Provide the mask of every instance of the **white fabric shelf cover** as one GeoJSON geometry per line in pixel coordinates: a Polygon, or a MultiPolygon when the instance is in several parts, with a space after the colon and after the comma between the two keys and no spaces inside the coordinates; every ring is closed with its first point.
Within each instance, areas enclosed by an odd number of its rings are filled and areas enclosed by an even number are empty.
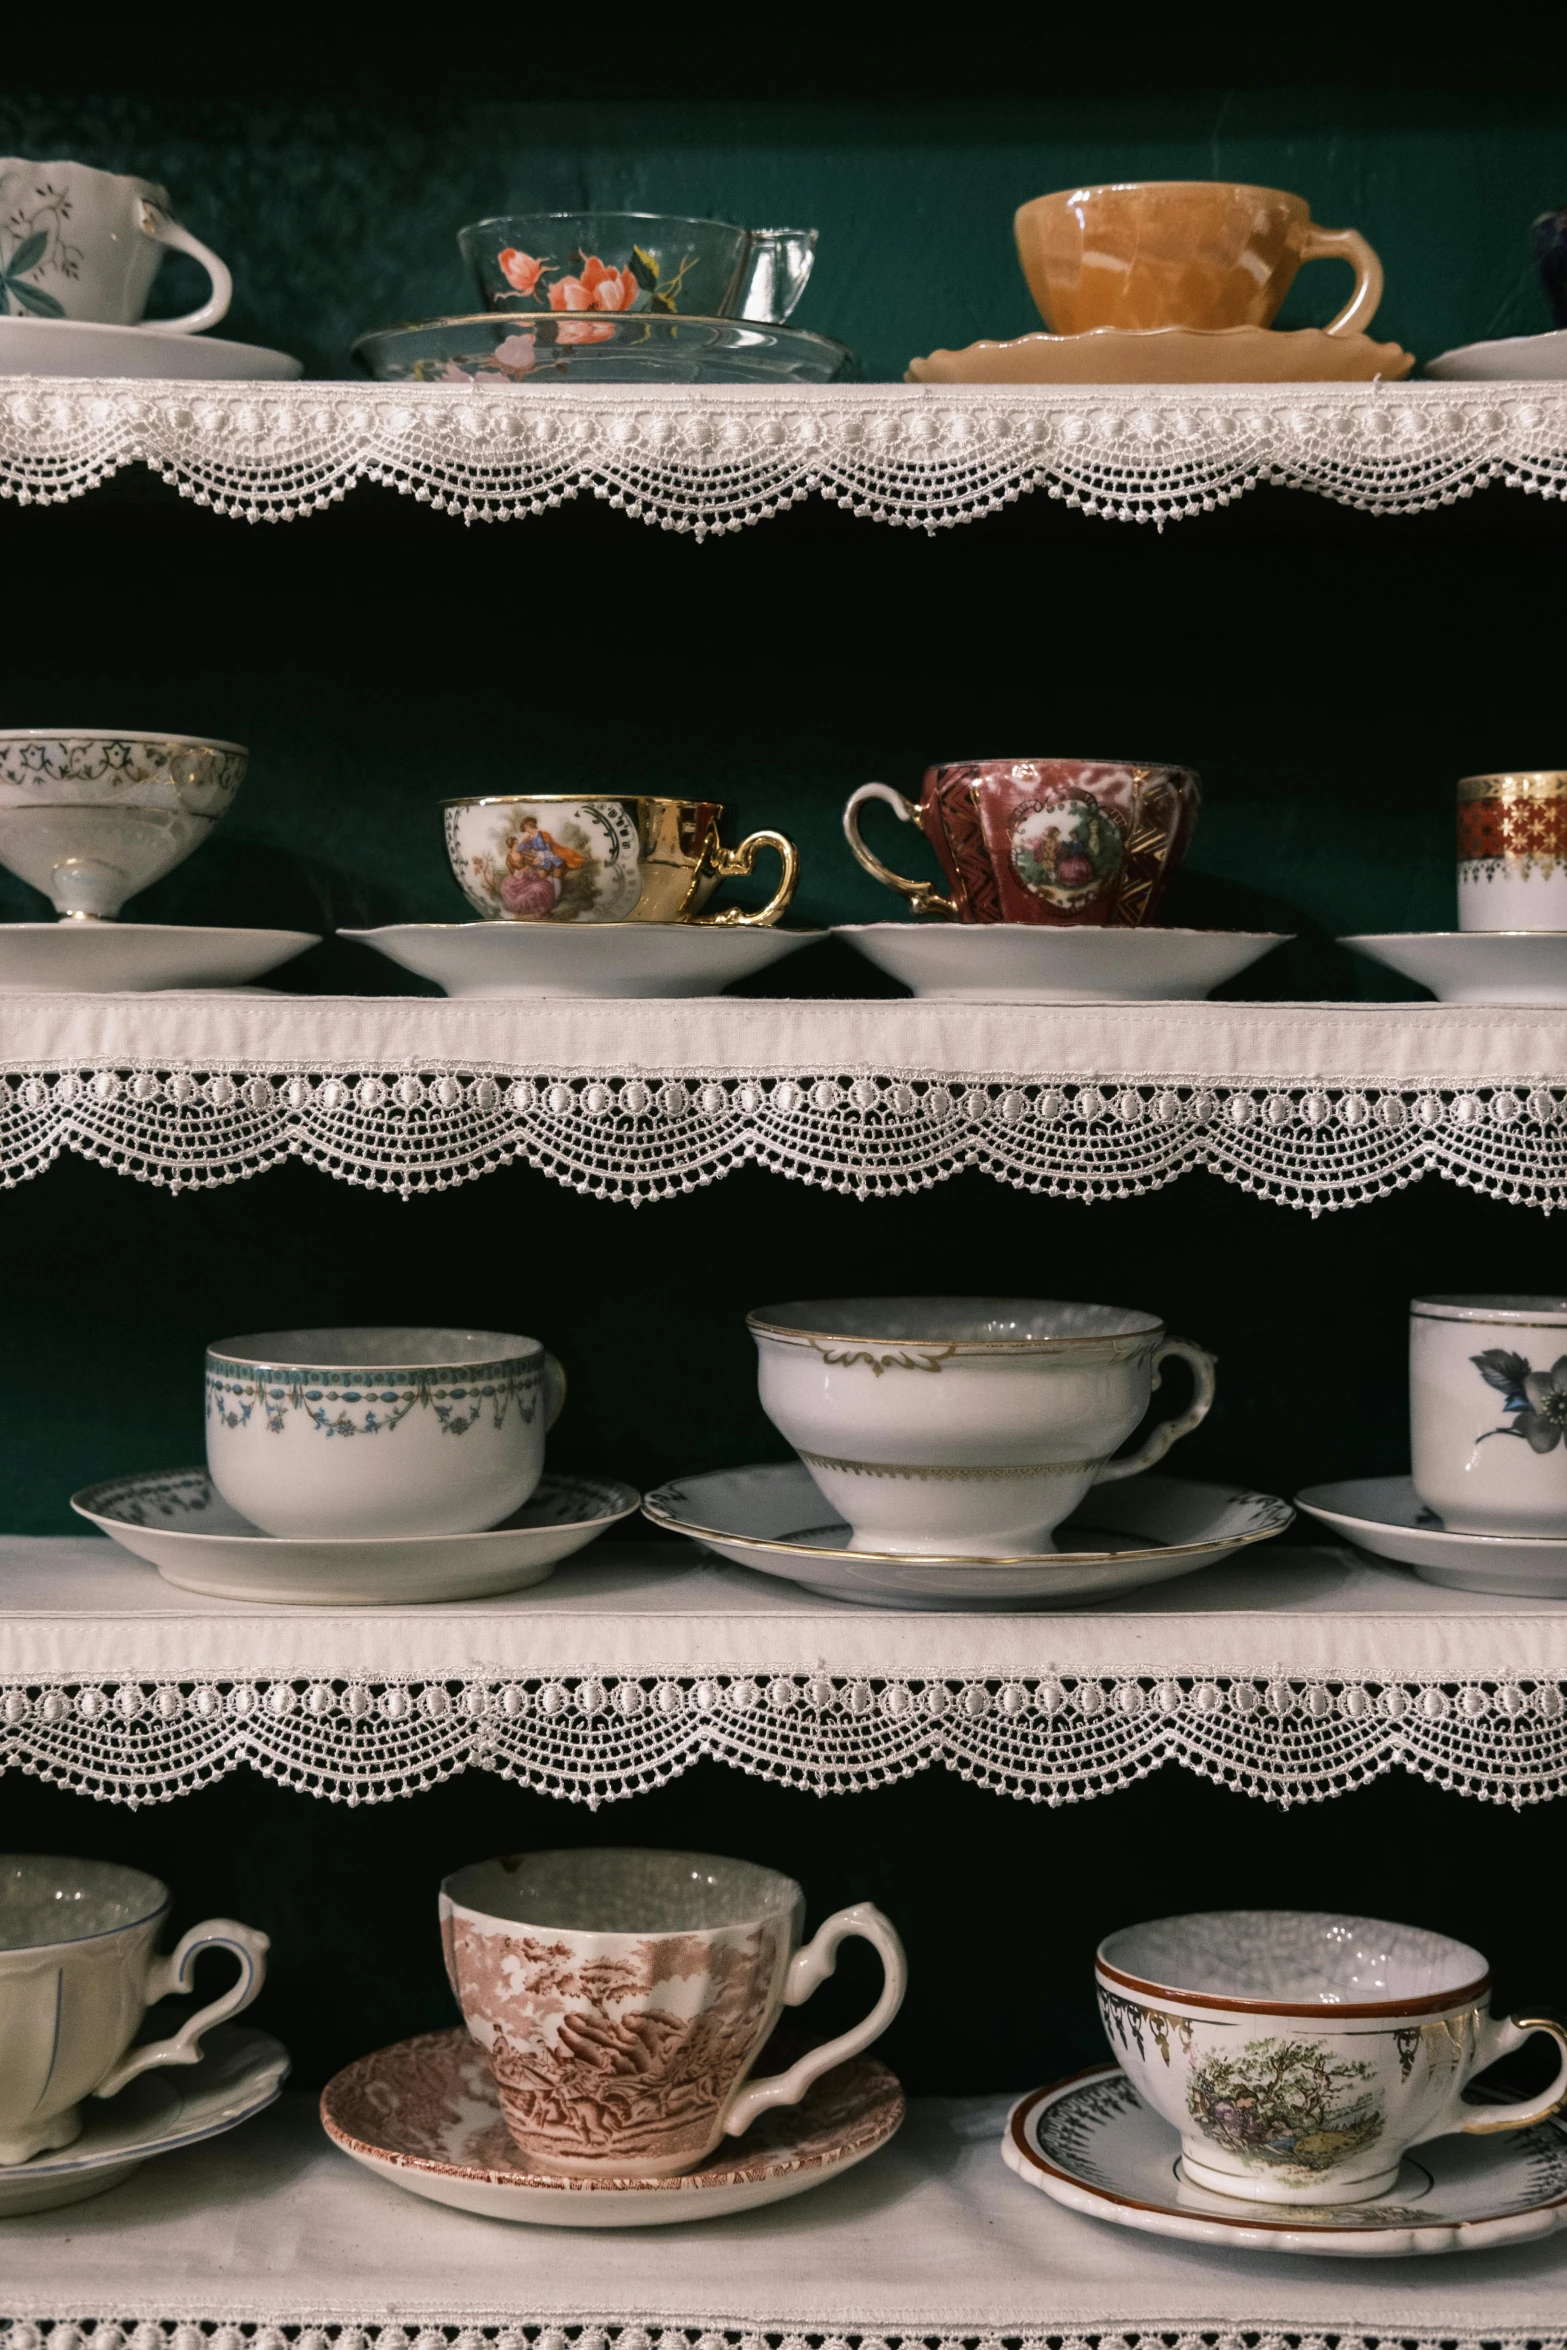
{"type": "Polygon", "coordinates": [[[197,994],[11,997],[0,1004],[0,1188],[38,1172],[65,1150],[171,1188],[224,1184],[296,1156],[345,1181],[406,1193],[445,1187],[517,1161],[581,1192],[632,1202],[688,1192],[747,1162],[859,1197],[915,1191],[969,1167],[1029,1191],[1090,1199],[1147,1193],[1196,1168],[1311,1213],[1381,1197],[1426,1174],[1547,1210],[1567,1203],[1567,1012],[1416,1004],[1188,1003],[1083,1007],[947,1004],[915,1000],[489,1001],[197,994]]]}
{"type": "Polygon", "coordinates": [[[701,537],[763,520],[813,494],[868,519],[934,530],[979,518],[1036,489],[1090,515],[1160,523],[1219,508],[1262,483],[1309,490],[1372,513],[1429,511],[1493,482],[1555,498],[1567,488],[1567,388],[1559,384],[977,387],[886,385],[795,387],[496,387],[12,379],[0,395],[0,496],[47,504],[82,495],[130,463],[143,463],[200,505],[249,521],[291,519],[324,510],[362,480],[382,483],[463,521],[517,519],[590,493],[642,521],[701,537]]]}
{"type": "Polygon", "coordinates": [[[187,1595],[105,1539],[88,1537],[0,1539],[0,1763],[113,1802],[167,1801],[244,1765],[307,1794],[350,1803],[396,1798],[473,1767],[591,1806],[651,1789],[705,1758],[820,1793],[868,1790],[938,1765],[1014,1798],[1055,1805],[1117,1790],[1169,1762],[1270,1802],[1321,1801],[1399,1767],[1446,1788],[1515,1806],[1567,1793],[1567,1604],[1445,1591],[1336,1549],[1267,1547],[1246,1560],[1075,1611],[1008,1615],[895,1612],[818,1599],[786,1581],[715,1563],[693,1545],[599,1544],[537,1589],[496,1600],[402,1609],[267,1608],[187,1595]]]}
{"type": "Polygon", "coordinates": [[[5,2221],[0,2289],[2,2350],[284,2350],[686,2350],[797,2350],[850,2337],[864,2350],[1019,2350],[1132,2350],[1162,2336],[1168,2350],[1239,2350],[1238,2337],[1261,2337],[1274,2350],[1510,2350],[1567,2343],[1567,2241],[1562,2234],[1480,2255],[1370,2262],[1213,2253],[1132,2233],[1064,2210],[1010,2174],[998,2150],[1007,2099],[917,2100],[892,2143],[852,2173],[776,2206],[708,2223],[616,2232],[515,2227],[437,2208],[363,2171],[323,2138],[312,2098],[296,2094],[220,2140],[154,2161],[100,2202],[5,2221]]]}

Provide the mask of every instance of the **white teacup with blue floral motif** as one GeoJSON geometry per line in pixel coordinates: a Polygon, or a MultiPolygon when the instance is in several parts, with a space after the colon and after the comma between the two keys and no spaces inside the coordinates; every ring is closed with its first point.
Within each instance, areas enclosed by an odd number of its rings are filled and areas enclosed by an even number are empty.
{"type": "Polygon", "coordinates": [[[1567,1535],[1567,1298],[1517,1295],[1455,1295],[1418,1298],[1411,1305],[1410,1338],[1411,1476],[1417,1494],[1448,1532],[1557,1539],[1567,1535]]]}
{"type": "Polygon", "coordinates": [[[213,1485],[229,1505],[265,1532],[282,1536],[350,1537],[464,1533],[496,1527],[529,1498],[543,1470],[544,1438],[564,1399],[564,1373],[537,1340],[512,1334],[447,1328],[361,1327],[260,1333],[216,1342],[206,1354],[207,1459],[213,1485]]]}
{"type": "Polygon", "coordinates": [[[1255,2202],[1320,2205],[1361,2203],[1389,2193],[1406,2149],[1452,2132],[1487,2134],[1531,2126],[1567,2102],[1567,2026],[1548,2014],[1502,2021],[1489,2015],[1489,1966],[1474,1948],[1423,1929],[1337,1914],[1242,1910],[1175,1917],[1122,1929],[1101,1943],[1095,1964],[1100,2013],[1113,2051],[1143,2101],[1181,2133],[1181,2174],[1195,2187],[1255,2202]],[[1511,2104],[1472,2104],[1462,2094],[1471,2079],[1538,2031],[1550,2033],[1564,2053],[1549,2090],[1511,2104]]]}

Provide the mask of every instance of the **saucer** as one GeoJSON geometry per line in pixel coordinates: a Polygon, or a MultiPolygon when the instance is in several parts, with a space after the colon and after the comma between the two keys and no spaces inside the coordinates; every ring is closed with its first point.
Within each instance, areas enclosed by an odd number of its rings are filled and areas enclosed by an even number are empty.
{"type": "Polygon", "coordinates": [[[839,2066],[814,2083],[798,2106],[770,2108],[740,2139],[728,2139],[694,2171],[661,2179],[585,2179],[552,2176],[530,2169],[506,2131],[488,2062],[462,2027],[422,2035],[356,2061],[330,2080],[321,2096],[322,2127],[341,2150],[401,2188],[440,2204],[490,2218],[566,2227],[642,2227],[714,2218],[787,2199],[854,2167],[890,2140],[904,2117],[905,2097],[893,2073],[865,2056],[839,2066]]]}
{"type": "Polygon", "coordinates": [[[72,1497],[72,1508],[180,1588],[232,1600],[288,1605],[398,1605],[490,1597],[542,1582],[559,1562],[638,1508],[636,1489],[615,1479],[545,1473],[530,1500],[500,1528],[474,1533],[406,1537],[316,1538],[271,1536],[245,1520],[216,1495],[204,1468],[115,1478],[83,1489],[72,1497]]]}
{"type": "Polygon", "coordinates": [[[1296,1496],[1296,1504],[1363,1552],[1412,1567],[1423,1580],[1452,1588],[1474,1590],[1500,1596],[1567,1598],[1567,1538],[1451,1533],[1420,1501],[1408,1476],[1344,1480],[1307,1488],[1296,1496]]]}
{"type": "Polygon", "coordinates": [[[906,381],[960,384],[1196,384],[1400,380],[1411,372],[1415,357],[1395,344],[1376,343],[1359,333],[1334,335],[1320,329],[1282,330],[1242,326],[1219,329],[1172,327],[1139,330],[1105,327],[1066,337],[1037,331],[1009,341],[981,341],[957,351],[941,350],[909,364],[906,381]]]}
{"type": "Polygon", "coordinates": [[[1359,935],[1342,938],[1337,942],[1429,988],[1441,1001],[1475,1005],[1543,1006],[1567,1004],[1567,933],[1548,931],[1455,932],[1359,935]]]}
{"type": "Polygon", "coordinates": [[[593,997],[652,998],[716,994],[828,934],[823,931],[683,924],[479,921],[464,923],[416,923],[337,932],[337,936],[366,944],[402,967],[437,982],[452,997],[495,998],[593,997]]]}
{"type": "Polygon", "coordinates": [[[1567,381],[1567,328],[1528,335],[1481,342],[1455,348],[1426,363],[1425,374],[1438,380],[1465,381],[1567,381]]]}
{"type": "Polygon", "coordinates": [[[204,335],[176,332],[150,325],[127,325],[0,316],[0,376],[109,377],[166,380],[230,380],[291,381],[303,375],[303,362],[281,352],[204,335]]]}
{"type": "Polygon", "coordinates": [[[376,381],[476,383],[487,385],[570,383],[802,383],[835,381],[854,366],[854,353],[831,338],[777,324],[729,318],[666,316],[644,312],[616,315],[482,314],[403,325],[361,335],[352,346],[352,356],[376,381]]]}
{"type": "Polygon", "coordinates": [[[950,923],[925,920],[838,926],[832,932],[918,996],[955,1001],[1090,1003],[1201,998],[1287,940],[1289,935],[1151,928],[1064,928],[1011,923],[950,923]]]}
{"type": "Polygon", "coordinates": [[[244,985],[319,943],[318,935],[274,930],[65,920],[0,924],[0,995],[55,993],[146,991],[244,985]]]}
{"type": "Polygon", "coordinates": [[[1273,1496],[1149,1474],[1097,1488],[1057,1531],[1064,1544],[1056,1553],[992,1558],[912,1556],[852,1551],[846,1547],[851,1529],[832,1515],[805,1467],[797,1461],[709,1473],[667,1483],[645,1497],[642,1511],[653,1523],[691,1537],[728,1560],[800,1583],[822,1597],[904,1608],[1014,1608],[1021,1602],[1071,1604],[1175,1577],[1282,1532],[1293,1521],[1292,1507],[1273,1496]]]}
{"type": "Polygon", "coordinates": [[[51,2209],[95,2196],[123,2182],[147,2159],[182,2148],[230,2129],[274,2103],[290,2066],[287,2051],[270,2035],[241,2025],[220,2024],[205,2035],[203,2054],[194,2066],[169,2065],[140,2075],[112,2098],[83,2100],[83,2130],[70,2146],[0,2169],[0,2218],[51,2209]]]}
{"type": "Polygon", "coordinates": [[[1367,2258],[1482,2250],[1551,2234],[1567,2214],[1567,2127],[1557,2120],[1492,2137],[1455,2134],[1425,2143],[1406,2156],[1391,2194],[1374,2202],[1311,2206],[1243,2201],[1195,2187],[1181,2176],[1179,2133],[1144,2105],[1120,2067],[1107,2064],[1021,2098],[1008,2117],[1000,2150],[1017,2176],[1068,2208],[1099,2220],[1193,2243],[1239,2251],[1367,2258]]]}

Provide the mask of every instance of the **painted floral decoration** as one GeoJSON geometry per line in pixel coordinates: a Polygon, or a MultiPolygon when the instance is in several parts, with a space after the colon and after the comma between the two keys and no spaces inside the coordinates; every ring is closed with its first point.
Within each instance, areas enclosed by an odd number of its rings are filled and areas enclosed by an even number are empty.
{"type": "Polygon", "coordinates": [[[551,264],[546,260],[528,255],[515,248],[505,248],[498,256],[498,266],[513,289],[524,295],[531,295],[535,292],[540,276],[551,264]]]}
{"type": "Polygon", "coordinates": [[[548,288],[548,297],[552,310],[574,312],[594,309],[617,313],[629,310],[635,305],[639,289],[638,280],[632,270],[607,267],[596,255],[584,258],[580,276],[564,275],[548,288]]]}
{"type": "Polygon", "coordinates": [[[1510,1424],[1486,1431],[1480,1439],[1500,1434],[1523,1438],[1536,1453],[1550,1452],[1567,1437],[1567,1355],[1560,1357],[1548,1371],[1534,1372],[1524,1357],[1508,1349],[1492,1348],[1471,1358],[1486,1384],[1504,1396],[1503,1411],[1514,1416],[1510,1424]]]}

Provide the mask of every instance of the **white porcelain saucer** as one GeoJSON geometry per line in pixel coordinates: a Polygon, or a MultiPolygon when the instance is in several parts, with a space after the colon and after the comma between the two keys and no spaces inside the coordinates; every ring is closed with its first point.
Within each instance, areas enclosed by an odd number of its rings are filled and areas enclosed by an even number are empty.
{"type": "Polygon", "coordinates": [[[925,920],[837,926],[832,933],[919,996],[948,1000],[1083,1003],[1197,999],[1289,940],[1289,935],[1149,928],[1068,928],[1009,923],[950,923],[925,920]]]}
{"type": "Polygon", "coordinates": [[[716,1472],[667,1483],[645,1497],[642,1511],[653,1523],[691,1537],[728,1560],[797,1582],[824,1597],[899,1608],[964,1609],[1070,1604],[1175,1577],[1282,1532],[1294,1519],[1292,1507],[1273,1496],[1146,1474],[1100,1488],[1059,1528],[1056,1553],[1024,1557],[921,1557],[852,1551],[846,1547],[851,1529],[833,1516],[803,1464],[797,1461],[716,1472]]]}
{"type": "Polygon", "coordinates": [[[1195,2187],[1181,2175],[1179,2135],[1144,2105],[1120,2067],[1108,2064],[1026,2096],[1011,2110],[1002,2141],[1003,2159],[1020,2178],[1074,2211],[1122,2226],[1223,2250],[1361,2258],[1482,2250],[1551,2234],[1567,2214],[1567,2128],[1558,2120],[1493,2137],[1456,2134],[1426,2143],[1405,2157],[1392,2193],[1373,2203],[1308,2206],[1241,2201],[1195,2187]]]}
{"type": "Polygon", "coordinates": [[[175,332],[155,325],[124,325],[0,316],[0,375],[136,378],[146,380],[230,380],[291,381],[303,375],[302,362],[284,353],[206,335],[175,332]]]}
{"type": "Polygon", "coordinates": [[[616,1479],[545,1473],[529,1502],[500,1528],[476,1533],[409,1537],[289,1538],[266,1535],[232,1510],[214,1491],[204,1468],[120,1477],[83,1489],[72,1497],[72,1508],[179,1588],[228,1599],[283,1605],[385,1605],[430,1603],[487,1597],[543,1582],[557,1564],[638,1508],[636,1489],[616,1479]]]}
{"type": "Polygon", "coordinates": [[[1441,1001],[1475,1005],[1518,1006],[1567,1004],[1567,932],[1451,932],[1347,936],[1337,942],[1429,988],[1441,1001]]]}
{"type": "Polygon", "coordinates": [[[0,924],[0,994],[145,991],[239,986],[263,975],[320,942],[317,935],[290,931],[67,920],[0,924]]]}
{"type": "Polygon", "coordinates": [[[820,2077],[798,2106],[772,2108],[739,2139],[730,2139],[693,2171],[667,2179],[581,2179],[550,2176],[530,2169],[506,2130],[486,2057],[461,2027],[420,2036],[362,2058],[333,2077],[321,2096],[321,2120],[328,2135],[346,2154],[399,2187],[439,2204],[487,2217],[552,2226],[627,2228],[704,2220],[777,2202],[824,2183],[865,2160],[892,2137],[904,2117],[905,2097],[893,2073],[874,2059],[860,2057],[820,2077]]]}
{"type": "Polygon", "coordinates": [[[273,2103],[289,2070],[289,2054],[272,2036],[245,2026],[222,2023],[206,2035],[202,2057],[194,2066],[166,2066],[140,2075],[113,2098],[84,2100],[82,2132],[70,2146],[0,2170],[0,2218],[54,2208],[93,2197],[123,2182],[148,2158],[174,2151],[227,2131],[273,2103]]]}
{"type": "Polygon", "coordinates": [[[1485,341],[1455,348],[1427,362],[1425,374],[1440,381],[1567,381],[1567,330],[1552,330],[1536,334],[1485,341]]]}
{"type": "Polygon", "coordinates": [[[1408,1476],[1346,1480],[1307,1488],[1295,1497],[1297,1505],[1365,1553],[1412,1567],[1427,1582],[1502,1596],[1567,1598],[1567,1539],[1448,1532],[1419,1499],[1408,1476]]]}
{"type": "Polygon", "coordinates": [[[452,997],[499,998],[579,997],[654,998],[716,994],[826,935],[823,931],[679,924],[481,921],[392,925],[370,930],[341,930],[337,936],[366,944],[399,965],[437,982],[452,997]]]}

